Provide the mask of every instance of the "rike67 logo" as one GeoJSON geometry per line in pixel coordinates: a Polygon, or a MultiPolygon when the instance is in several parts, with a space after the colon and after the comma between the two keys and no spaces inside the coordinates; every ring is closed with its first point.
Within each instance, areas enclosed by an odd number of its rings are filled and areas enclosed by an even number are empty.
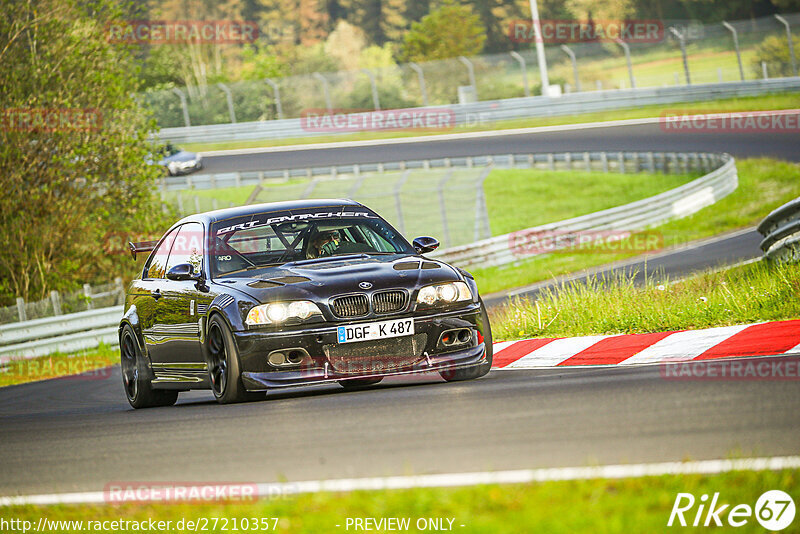
{"type": "Polygon", "coordinates": [[[796,513],[795,504],[791,496],[780,490],[771,490],[765,492],[759,497],[754,506],[747,504],[738,504],[733,506],[720,500],[720,493],[714,493],[709,502],[709,495],[703,494],[698,500],[692,493],[678,493],[674,503],[667,523],[667,527],[678,526],[706,527],[715,526],[719,527],[726,526],[738,528],[746,525],[751,522],[753,518],[764,528],[771,531],[782,531],[792,524],[796,513]]]}

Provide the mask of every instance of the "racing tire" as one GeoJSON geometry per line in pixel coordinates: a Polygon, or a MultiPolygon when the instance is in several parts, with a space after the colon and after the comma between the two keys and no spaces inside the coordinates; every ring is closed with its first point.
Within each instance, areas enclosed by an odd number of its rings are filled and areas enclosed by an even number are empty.
{"type": "Polygon", "coordinates": [[[491,328],[486,308],[482,300],[479,300],[481,312],[481,320],[482,326],[481,333],[484,339],[485,349],[485,361],[478,365],[460,369],[452,369],[440,371],[440,375],[446,382],[453,382],[469,380],[479,378],[487,374],[491,368],[493,357],[493,346],[491,328]]]}
{"type": "Polygon", "coordinates": [[[219,404],[230,404],[264,399],[266,395],[264,392],[248,392],[242,382],[238,351],[230,329],[225,321],[219,315],[215,315],[209,320],[207,339],[207,348],[209,377],[213,394],[219,404]]]}
{"type": "Polygon", "coordinates": [[[154,389],[151,384],[152,375],[147,366],[137,343],[135,335],[131,326],[126,324],[123,328],[120,335],[120,352],[123,387],[129,404],[135,409],[174,405],[177,400],[179,391],[175,390],[166,390],[154,389]]]}
{"type": "Polygon", "coordinates": [[[364,378],[357,378],[337,381],[344,388],[348,390],[362,388],[378,384],[382,381],[383,377],[368,377],[364,378]]]}

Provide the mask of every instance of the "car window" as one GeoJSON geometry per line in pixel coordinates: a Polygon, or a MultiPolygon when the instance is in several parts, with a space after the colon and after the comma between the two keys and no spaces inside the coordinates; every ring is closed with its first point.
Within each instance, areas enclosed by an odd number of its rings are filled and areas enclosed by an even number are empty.
{"type": "Polygon", "coordinates": [[[189,223],[181,226],[177,235],[174,239],[167,263],[166,271],[179,264],[188,263],[194,265],[194,273],[199,273],[202,268],[204,234],[202,225],[198,223],[189,223]]]}
{"type": "Polygon", "coordinates": [[[348,211],[334,212],[320,208],[304,212],[282,215],[278,213],[257,214],[218,222],[211,227],[211,232],[214,236],[214,251],[212,255],[211,276],[221,276],[252,269],[279,265],[289,262],[352,254],[386,254],[413,253],[413,248],[383,220],[368,211],[348,211]]]}
{"type": "Polygon", "coordinates": [[[146,278],[164,278],[166,271],[166,266],[173,240],[177,233],[178,227],[166,235],[158,247],[150,257],[146,266],[146,278]]]}

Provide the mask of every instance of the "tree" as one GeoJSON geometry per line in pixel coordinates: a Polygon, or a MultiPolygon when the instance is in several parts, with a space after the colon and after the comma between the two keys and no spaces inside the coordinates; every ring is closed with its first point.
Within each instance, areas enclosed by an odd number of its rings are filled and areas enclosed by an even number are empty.
{"type": "Polygon", "coordinates": [[[126,17],[111,0],[0,0],[4,15],[0,21],[0,106],[2,110],[0,134],[0,187],[4,193],[0,198],[0,287],[3,302],[10,302],[16,295],[30,300],[44,297],[49,289],[71,289],[81,281],[113,278],[115,274],[131,271],[130,259],[105,248],[111,236],[125,236],[135,233],[152,234],[163,232],[164,216],[154,192],[155,180],[162,172],[145,161],[154,148],[147,140],[154,123],[137,101],[137,68],[128,48],[106,41],[106,23],[126,17]]]}
{"type": "MultiPolygon", "coordinates": [[[[768,73],[771,77],[788,77],[793,75],[790,53],[787,40],[785,36],[768,36],[756,47],[754,56],[751,62],[751,69],[755,76],[762,77],[762,62],[767,63],[768,73]]],[[[800,53],[800,37],[793,37],[793,43],[795,54],[800,53]]]]}
{"type": "Polygon", "coordinates": [[[390,41],[399,41],[407,27],[407,20],[404,14],[406,10],[406,0],[348,0],[348,20],[363,30],[370,42],[380,46],[390,41]]]}
{"type": "Polygon", "coordinates": [[[324,45],[325,52],[330,56],[337,59],[339,63],[344,70],[356,70],[359,66],[359,59],[363,50],[365,49],[367,40],[363,31],[357,27],[344,20],[340,20],[335,29],[328,37],[324,45]]]}
{"type": "Polygon", "coordinates": [[[469,6],[460,6],[449,1],[417,22],[413,23],[410,31],[406,33],[402,44],[401,59],[405,61],[427,61],[455,57],[460,55],[469,56],[477,55],[482,51],[486,38],[480,18],[474,14],[469,6]]]}

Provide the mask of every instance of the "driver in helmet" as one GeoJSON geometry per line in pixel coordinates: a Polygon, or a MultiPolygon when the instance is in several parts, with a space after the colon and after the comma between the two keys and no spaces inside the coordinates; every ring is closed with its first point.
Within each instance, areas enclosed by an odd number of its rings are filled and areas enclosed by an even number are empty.
{"type": "Polygon", "coordinates": [[[333,255],[339,245],[340,240],[340,236],[337,230],[319,232],[312,241],[309,251],[309,256],[313,258],[333,255]]]}

